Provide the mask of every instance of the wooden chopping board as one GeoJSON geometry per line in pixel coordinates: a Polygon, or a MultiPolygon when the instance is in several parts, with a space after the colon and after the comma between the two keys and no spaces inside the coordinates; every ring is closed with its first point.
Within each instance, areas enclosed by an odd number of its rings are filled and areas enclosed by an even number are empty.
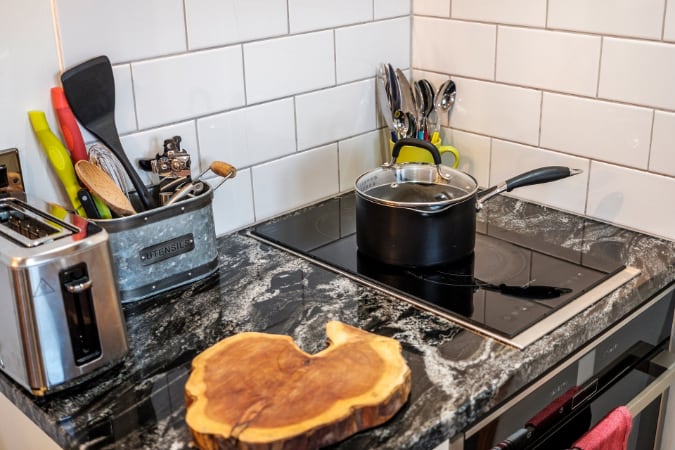
{"type": "Polygon", "coordinates": [[[322,447],[339,441],[359,431],[382,424],[393,416],[409,398],[411,384],[410,370],[401,353],[401,346],[396,340],[376,335],[332,320],[325,326],[329,346],[313,356],[301,351],[290,337],[253,332],[241,333],[225,339],[207,349],[193,360],[191,373],[185,387],[187,411],[186,422],[198,447],[202,449],[305,449],[322,447]]]}

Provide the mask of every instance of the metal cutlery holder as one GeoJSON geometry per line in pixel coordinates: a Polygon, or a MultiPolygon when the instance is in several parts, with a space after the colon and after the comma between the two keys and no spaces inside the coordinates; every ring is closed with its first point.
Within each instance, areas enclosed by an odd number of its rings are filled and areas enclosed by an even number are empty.
{"type": "Polygon", "coordinates": [[[212,208],[213,192],[206,182],[207,188],[198,195],[167,206],[158,207],[130,216],[105,220],[101,219],[93,221],[105,229],[109,234],[115,272],[122,303],[137,301],[175,288],[203,278],[215,272],[218,266],[218,257],[212,208]]]}

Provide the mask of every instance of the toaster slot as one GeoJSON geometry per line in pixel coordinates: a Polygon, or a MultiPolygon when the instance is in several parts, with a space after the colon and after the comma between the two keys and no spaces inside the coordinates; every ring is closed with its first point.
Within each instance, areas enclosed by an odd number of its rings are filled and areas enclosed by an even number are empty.
{"type": "Polygon", "coordinates": [[[47,242],[70,235],[79,230],[69,228],[67,224],[59,221],[55,218],[33,208],[26,204],[14,199],[5,199],[0,201],[0,233],[15,242],[27,247],[35,247],[47,242]]]}
{"type": "Polygon", "coordinates": [[[93,281],[89,278],[86,263],[81,263],[59,272],[59,278],[70,337],[75,363],[80,366],[101,356],[101,348],[93,302],[91,287],[93,281]]]}

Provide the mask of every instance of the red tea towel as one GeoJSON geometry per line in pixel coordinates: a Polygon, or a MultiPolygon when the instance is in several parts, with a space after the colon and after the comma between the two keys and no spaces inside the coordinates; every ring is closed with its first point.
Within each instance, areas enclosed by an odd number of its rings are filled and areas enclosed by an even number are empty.
{"type": "Polygon", "coordinates": [[[622,406],[613,410],[606,416],[592,429],[575,442],[572,448],[583,450],[626,450],[628,440],[632,426],[632,415],[626,407],[622,406]]]}

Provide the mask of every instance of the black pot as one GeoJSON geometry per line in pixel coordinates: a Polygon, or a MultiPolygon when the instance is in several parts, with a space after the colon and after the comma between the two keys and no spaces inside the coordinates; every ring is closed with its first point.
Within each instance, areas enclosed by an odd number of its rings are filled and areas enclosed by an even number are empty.
{"type": "Polygon", "coordinates": [[[483,202],[500,193],[519,187],[552,181],[571,176],[582,171],[558,166],[545,167],[526,172],[478,194],[478,183],[471,175],[441,164],[441,157],[436,147],[428,142],[416,139],[400,139],[392,150],[392,161],[359,177],[356,181],[356,229],[358,250],[364,254],[387,264],[414,267],[425,267],[454,262],[471,254],[475,247],[476,214],[483,202]],[[415,146],[429,151],[433,156],[434,164],[418,163],[395,163],[403,146],[415,146]]]}

